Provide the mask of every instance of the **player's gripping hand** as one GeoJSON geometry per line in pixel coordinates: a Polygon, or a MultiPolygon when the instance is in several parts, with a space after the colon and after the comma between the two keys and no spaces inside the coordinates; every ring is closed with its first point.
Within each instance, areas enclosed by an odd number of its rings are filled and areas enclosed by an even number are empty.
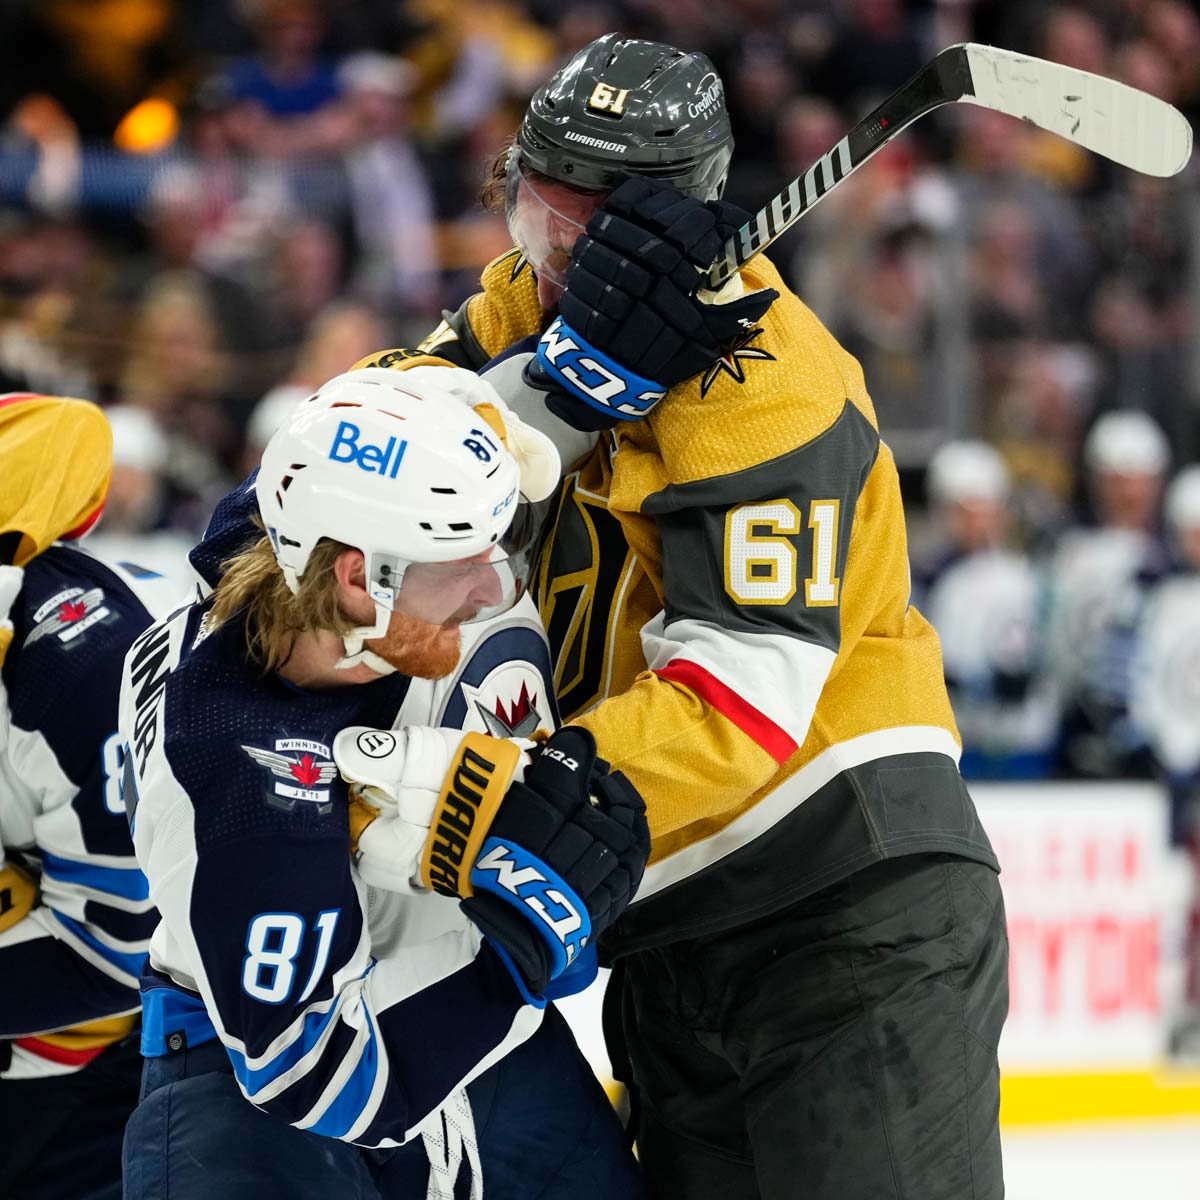
{"type": "MultiPolygon", "coordinates": [[[[572,262],[557,318],[541,339],[535,366],[529,372],[530,383],[565,394],[569,401],[581,402],[608,423],[643,418],[669,389],[704,370],[725,352],[730,343],[760,320],[779,293],[770,288],[744,294],[739,279],[717,295],[703,291],[707,271],[727,238],[750,216],[734,206],[717,201],[700,202],[661,182],[635,176],[621,184],[593,216],[573,249],[572,262]]],[[[561,394],[547,401],[557,415],[576,424],[561,394]]]]}
{"type": "Polygon", "coordinates": [[[594,942],[625,910],[641,881],[651,846],[643,799],[627,778],[598,758],[593,734],[579,727],[566,726],[549,737],[520,782],[512,781],[469,874],[474,893],[463,901],[463,910],[516,967],[532,994],[544,997],[551,983],[587,962],[594,973],[594,942]]]}
{"type": "Polygon", "coordinates": [[[393,731],[350,726],[334,738],[334,758],[344,779],[351,784],[350,820],[351,846],[361,878],[371,886],[412,894],[433,889],[452,896],[469,895],[469,868],[511,780],[522,776],[530,743],[489,737],[456,729],[408,726],[393,731]]]}

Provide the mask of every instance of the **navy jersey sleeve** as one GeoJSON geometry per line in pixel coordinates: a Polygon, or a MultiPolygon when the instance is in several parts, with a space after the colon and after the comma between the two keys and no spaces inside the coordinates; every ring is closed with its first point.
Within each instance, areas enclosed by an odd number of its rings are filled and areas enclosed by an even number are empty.
{"type": "Polygon", "coordinates": [[[17,852],[41,871],[39,903],[26,918],[0,936],[0,979],[21,979],[21,987],[0,989],[0,1037],[58,1030],[138,1008],[137,982],[157,917],[133,853],[122,801],[117,709],[122,660],[131,642],[148,624],[152,615],[124,577],[79,551],[55,547],[28,568],[15,626],[14,648],[3,670],[9,722],[0,795],[0,821],[8,851],[17,852]]]}

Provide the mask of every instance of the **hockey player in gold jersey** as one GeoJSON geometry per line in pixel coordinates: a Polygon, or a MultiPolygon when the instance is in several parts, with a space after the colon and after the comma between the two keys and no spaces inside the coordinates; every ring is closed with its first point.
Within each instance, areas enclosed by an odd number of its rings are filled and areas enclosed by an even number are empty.
{"type": "Polygon", "coordinates": [[[614,970],[605,1011],[611,1056],[632,1094],[634,1132],[655,1196],[679,1198],[998,1200],[1002,1193],[996,1048],[1007,1005],[1007,949],[996,861],[956,766],[960,747],[933,628],[909,603],[909,564],[898,480],[859,367],[759,255],[716,297],[702,292],[702,271],[742,217],[718,200],[732,149],[720,79],[703,56],[609,35],[588,46],[536,93],[506,165],[507,214],[517,247],[486,267],[479,292],[413,351],[388,351],[359,365],[405,366],[434,360],[488,370],[497,387],[518,362],[542,392],[543,418],[597,437],[566,478],[551,514],[534,587],[553,652],[562,715],[594,732],[601,751],[645,796],[654,849],[637,899],[603,943],[614,970]]]}

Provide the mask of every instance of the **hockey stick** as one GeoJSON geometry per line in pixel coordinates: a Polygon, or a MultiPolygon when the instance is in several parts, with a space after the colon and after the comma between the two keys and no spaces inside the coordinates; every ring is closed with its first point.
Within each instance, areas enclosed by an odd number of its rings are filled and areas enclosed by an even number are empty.
{"type": "Polygon", "coordinates": [[[988,46],[966,43],[945,48],[731,237],[708,273],[708,288],[718,290],[739,268],[779,237],[837,185],[915,120],[946,104],[961,101],[1023,119],[1136,171],[1165,178],[1180,172],[1192,151],[1192,128],[1180,112],[1167,103],[1128,86],[1094,74],[988,46]]]}

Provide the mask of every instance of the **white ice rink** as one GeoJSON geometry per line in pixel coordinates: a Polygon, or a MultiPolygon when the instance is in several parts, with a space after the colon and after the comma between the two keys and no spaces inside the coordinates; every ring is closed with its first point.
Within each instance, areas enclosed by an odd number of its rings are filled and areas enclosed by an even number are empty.
{"type": "Polygon", "coordinates": [[[1200,1195],[1200,1117],[1162,1121],[1007,1129],[1004,1134],[1006,1200],[1196,1200],[1200,1195]]]}

